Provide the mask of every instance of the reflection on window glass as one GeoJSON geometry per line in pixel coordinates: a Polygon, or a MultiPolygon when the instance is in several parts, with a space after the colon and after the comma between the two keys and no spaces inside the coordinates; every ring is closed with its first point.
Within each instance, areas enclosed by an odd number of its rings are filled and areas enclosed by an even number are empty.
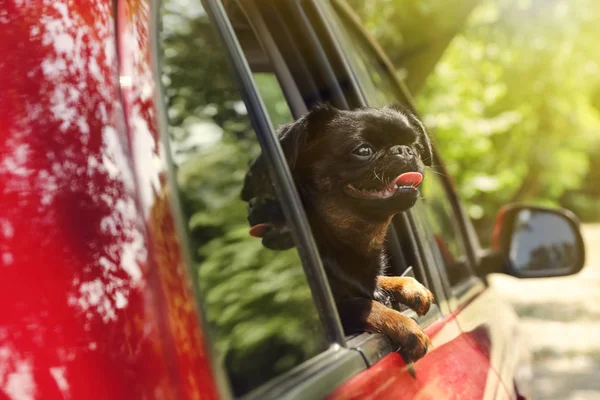
{"type": "Polygon", "coordinates": [[[469,270],[467,264],[466,250],[462,239],[462,234],[451,205],[450,200],[447,196],[440,178],[432,172],[427,177],[423,182],[420,189],[422,198],[417,204],[416,209],[417,214],[424,218],[432,229],[435,241],[441,257],[448,273],[451,285],[457,283],[464,279],[469,277],[469,270]]]}
{"type": "Polygon", "coordinates": [[[577,239],[574,229],[565,218],[548,212],[531,210],[522,210],[517,215],[509,250],[510,250],[509,258],[516,269],[523,272],[544,271],[556,272],[561,269],[570,269],[575,267],[577,263],[577,239]]]}
{"type": "MultiPolygon", "coordinates": [[[[172,0],[163,3],[161,40],[164,90],[168,109],[169,139],[179,191],[195,263],[194,273],[216,352],[227,371],[235,394],[241,395],[323,350],[326,344],[316,309],[296,250],[275,251],[264,248],[259,240],[250,236],[247,215],[247,204],[239,199],[245,173],[251,160],[259,154],[260,149],[239,92],[229,73],[223,47],[217,40],[199,0],[172,0]]],[[[274,123],[287,122],[290,117],[276,79],[265,74],[257,77],[274,123]]]]}
{"type": "Polygon", "coordinates": [[[396,83],[381,59],[365,40],[359,36],[355,29],[350,24],[350,22],[334,13],[335,17],[333,20],[334,25],[339,31],[339,35],[342,45],[347,52],[350,64],[359,81],[365,96],[366,96],[370,106],[376,107],[383,106],[398,102],[397,94],[394,90],[396,83]]]}

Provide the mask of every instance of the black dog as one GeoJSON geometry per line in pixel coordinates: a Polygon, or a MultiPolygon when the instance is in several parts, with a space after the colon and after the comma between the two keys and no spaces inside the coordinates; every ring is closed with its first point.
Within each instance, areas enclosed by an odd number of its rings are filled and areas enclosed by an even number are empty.
{"type": "MultiPolygon", "coordinates": [[[[411,277],[383,277],[386,261],[384,251],[385,237],[393,215],[413,207],[418,197],[417,187],[423,178],[424,166],[431,165],[432,155],[431,145],[423,126],[411,112],[397,107],[343,111],[324,105],[315,108],[296,122],[280,127],[278,135],[303,203],[322,258],[336,304],[346,333],[365,331],[382,333],[399,345],[406,361],[414,361],[424,355],[430,342],[428,337],[413,320],[386,306],[391,298],[414,309],[420,315],[426,314],[433,300],[431,292],[411,277]]],[[[266,247],[280,250],[293,247],[293,241],[286,227],[284,215],[274,193],[263,159],[259,157],[251,166],[244,184],[242,199],[249,202],[250,235],[262,238],[266,247]]]]}

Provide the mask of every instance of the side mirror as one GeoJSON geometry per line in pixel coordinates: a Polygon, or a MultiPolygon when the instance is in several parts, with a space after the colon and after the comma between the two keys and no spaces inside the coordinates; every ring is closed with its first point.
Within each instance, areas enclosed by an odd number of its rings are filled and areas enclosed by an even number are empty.
{"type": "Polygon", "coordinates": [[[517,205],[510,205],[503,208],[498,214],[494,228],[493,241],[493,251],[486,256],[483,261],[487,261],[488,265],[482,267],[489,272],[500,272],[520,278],[554,277],[569,275],[577,273],[583,268],[585,261],[585,249],[577,217],[569,210],[517,205]]]}

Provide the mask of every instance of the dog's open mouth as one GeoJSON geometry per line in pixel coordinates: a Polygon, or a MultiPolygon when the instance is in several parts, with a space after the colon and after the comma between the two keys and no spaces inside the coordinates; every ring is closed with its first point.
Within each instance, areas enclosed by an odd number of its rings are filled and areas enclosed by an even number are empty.
{"type": "Polygon", "coordinates": [[[347,194],[353,197],[363,199],[386,199],[391,197],[398,193],[407,190],[416,190],[416,187],[423,181],[423,175],[418,172],[406,172],[393,179],[389,184],[381,186],[382,187],[371,189],[365,189],[359,188],[351,184],[345,185],[345,190],[347,194]]]}

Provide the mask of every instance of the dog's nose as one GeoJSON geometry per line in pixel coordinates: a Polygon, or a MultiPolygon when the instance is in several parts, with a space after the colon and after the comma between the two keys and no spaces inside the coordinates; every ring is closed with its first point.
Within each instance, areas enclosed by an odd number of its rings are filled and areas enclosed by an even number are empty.
{"type": "Polygon", "coordinates": [[[414,157],[414,155],[413,151],[409,146],[405,145],[398,145],[390,148],[390,154],[400,156],[401,158],[410,159],[414,157]]]}

